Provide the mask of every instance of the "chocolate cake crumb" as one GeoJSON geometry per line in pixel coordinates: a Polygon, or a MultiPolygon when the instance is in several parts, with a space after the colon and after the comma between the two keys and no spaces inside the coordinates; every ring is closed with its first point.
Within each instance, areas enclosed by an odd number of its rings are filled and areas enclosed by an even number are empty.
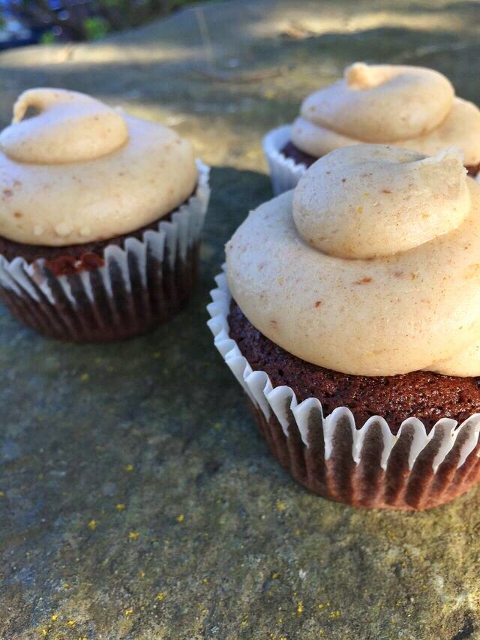
{"type": "Polygon", "coordinates": [[[480,377],[463,378],[443,375],[426,371],[417,371],[401,375],[372,377],[349,375],[334,371],[306,362],[287,352],[267,338],[250,323],[236,303],[232,301],[229,318],[230,336],[234,339],[253,370],[262,370],[268,374],[274,386],[287,385],[293,389],[299,402],[311,397],[316,397],[321,401],[325,415],[329,415],[336,407],[347,406],[355,416],[357,428],[361,427],[367,419],[375,415],[383,416],[395,435],[398,431],[403,420],[413,416],[420,418],[428,432],[441,417],[452,418],[461,422],[480,410],[480,377]]]}
{"type": "Polygon", "coordinates": [[[318,158],[310,155],[298,149],[290,140],[280,151],[286,158],[290,158],[294,160],[296,164],[305,164],[308,169],[312,164],[318,160],[318,158]]]}
{"type": "Polygon", "coordinates": [[[86,252],[77,258],[66,255],[51,259],[45,262],[45,266],[54,276],[71,275],[81,272],[92,271],[103,266],[105,262],[104,258],[97,254],[92,252],[86,252]]]}

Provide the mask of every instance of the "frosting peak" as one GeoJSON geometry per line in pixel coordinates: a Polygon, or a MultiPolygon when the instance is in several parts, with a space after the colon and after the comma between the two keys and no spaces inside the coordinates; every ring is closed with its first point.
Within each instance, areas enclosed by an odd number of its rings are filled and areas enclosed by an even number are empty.
{"type": "Polygon", "coordinates": [[[382,75],[375,73],[375,68],[367,65],[364,63],[358,62],[360,63],[355,63],[345,69],[344,76],[349,87],[360,90],[375,86],[381,82],[382,75]]]}
{"type": "Polygon", "coordinates": [[[335,149],[361,143],[381,143],[418,151],[427,155],[433,155],[452,146],[459,147],[464,154],[465,165],[474,165],[480,162],[480,110],[471,103],[456,97],[453,87],[447,78],[438,72],[428,68],[399,65],[369,65],[359,62],[346,68],[342,79],[309,95],[302,103],[300,115],[293,124],[292,141],[301,150],[318,158],[335,149]]]}
{"type": "Polygon", "coordinates": [[[360,62],[346,69],[344,79],[307,97],[301,107],[301,115],[312,122],[347,136],[368,142],[380,142],[387,143],[418,136],[438,126],[447,116],[451,108],[454,95],[453,87],[445,77],[433,70],[421,68],[387,65],[379,65],[369,66],[360,62]]]}
{"type": "Polygon", "coordinates": [[[91,97],[77,92],[55,89],[41,88],[29,90],[20,95],[14,106],[12,125],[3,130],[0,136],[0,149],[11,159],[18,162],[37,164],[58,164],[91,160],[101,157],[118,149],[128,141],[128,130],[125,120],[119,112],[91,97]],[[39,112],[28,119],[23,119],[30,107],[39,112]]]}
{"type": "Polygon", "coordinates": [[[316,162],[301,179],[294,193],[293,216],[297,230],[307,243],[328,254],[346,258],[371,258],[391,255],[408,250],[456,228],[463,222],[470,209],[470,194],[461,154],[455,151],[443,152],[434,158],[426,158],[417,152],[380,146],[360,145],[333,152],[316,162]]]}

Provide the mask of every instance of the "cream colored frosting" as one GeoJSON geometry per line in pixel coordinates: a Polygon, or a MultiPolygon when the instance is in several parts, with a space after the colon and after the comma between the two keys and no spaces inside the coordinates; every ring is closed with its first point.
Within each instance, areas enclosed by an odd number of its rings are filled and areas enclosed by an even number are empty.
{"type": "Polygon", "coordinates": [[[21,95],[15,104],[13,123],[0,133],[0,235],[15,241],[29,244],[59,246],[97,241],[134,231],[160,218],[184,202],[193,191],[197,180],[197,171],[191,146],[173,131],[161,125],[129,116],[81,93],[55,89],[32,89],[21,95]],[[23,119],[30,106],[38,112],[30,118],[23,119]]]}
{"type": "Polygon", "coordinates": [[[295,190],[279,196],[252,212],[227,245],[227,276],[232,295],[253,325],[277,344],[298,357],[318,365],[349,374],[366,375],[391,375],[424,369],[457,376],[480,376],[480,186],[467,175],[457,154],[449,152],[427,159],[417,153],[374,145],[364,145],[337,150],[319,160],[304,174],[295,190]]]}
{"type": "Polygon", "coordinates": [[[402,148],[413,149],[428,155],[433,155],[454,145],[462,151],[466,165],[474,165],[480,162],[480,110],[471,103],[456,97],[452,85],[443,75],[433,70],[419,67],[388,65],[367,65],[363,63],[356,63],[346,69],[343,79],[308,96],[302,104],[300,117],[295,120],[292,130],[292,140],[298,148],[311,155],[319,157],[335,149],[361,143],[385,143],[402,148]]]}

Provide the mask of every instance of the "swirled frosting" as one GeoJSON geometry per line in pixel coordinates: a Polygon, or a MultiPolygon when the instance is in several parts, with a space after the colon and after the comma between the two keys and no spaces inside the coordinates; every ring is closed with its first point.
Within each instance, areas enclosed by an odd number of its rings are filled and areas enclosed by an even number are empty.
{"type": "Polygon", "coordinates": [[[406,149],[413,149],[428,155],[434,155],[447,148],[455,146],[464,154],[465,165],[477,165],[480,161],[480,110],[473,104],[455,96],[453,87],[445,76],[428,68],[396,65],[367,65],[363,63],[356,63],[346,69],[343,79],[308,96],[302,103],[300,115],[294,122],[292,130],[292,141],[299,149],[318,158],[335,149],[361,143],[382,143],[406,149]]]}
{"type": "Polygon", "coordinates": [[[315,163],[301,179],[296,189],[269,201],[251,213],[227,244],[227,276],[232,295],[248,319],[259,331],[297,357],[330,369],[356,375],[392,375],[423,369],[456,376],[480,376],[480,186],[467,176],[458,153],[448,151],[430,159],[415,152],[377,145],[361,145],[334,151],[315,163]]]}
{"type": "Polygon", "coordinates": [[[129,116],[81,93],[57,89],[42,88],[27,91],[20,96],[14,106],[13,123],[0,133],[0,235],[14,241],[37,245],[62,246],[102,240],[136,230],[162,217],[184,202],[193,191],[197,180],[197,171],[191,146],[173,131],[161,125],[129,116]],[[32,117],[24,119],[31,108],[36,112],[32,117]]]}

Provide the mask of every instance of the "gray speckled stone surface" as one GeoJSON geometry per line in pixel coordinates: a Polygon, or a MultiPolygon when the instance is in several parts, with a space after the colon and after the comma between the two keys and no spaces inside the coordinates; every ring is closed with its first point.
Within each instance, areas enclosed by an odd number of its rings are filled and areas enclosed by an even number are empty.
{"type": "Polygon", "coordinates": [[[380,5],[372,0],[309,2],[255,1],[215,3],[96,44],[11,51],[0,55],[0,120],[7,123],[13,100],[22,89],[37,85],[55,85],[90,92],[143,116],[167,122],[192,139],[200,156],[213,165],[213,195],[205,232],[202,280],[189,308],[170,323],[146,336],[115,345],[71,345],[48,341],[24,328],[0,308],[1,419],[0,440],[0,637],[5,639],[112,640],[282,639],[375,640],[460,640],[480,637],[479,542],[479,489],[447,506],[421,514],[358,511],[310,495],[281,471],[256,431],[239,389],[217,354],[206,326],[208,291],[223,259],[223,244],[250,209],[271,195],[260,146],[261,135],[270,127],[292,119],[304,94],[339,77],[345,64],[358,60],[415,63],[434,67],[448,74],[460,95],[480,103],[477,64],[479,52],[480,10],[477,2],[388,0],[380,5]]]}

